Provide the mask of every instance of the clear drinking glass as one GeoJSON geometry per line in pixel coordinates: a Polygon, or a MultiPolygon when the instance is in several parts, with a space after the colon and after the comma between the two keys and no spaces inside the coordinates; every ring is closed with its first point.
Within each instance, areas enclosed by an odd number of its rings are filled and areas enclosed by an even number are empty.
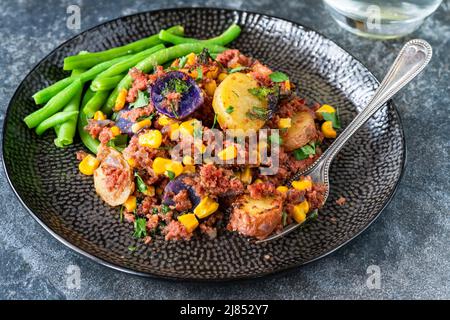
{"type": "Polygon", "coordinates": [[[434,12],[443,0],[341,0],[324,0],[325,6],[332,16],[341,27],[356,34],[373,38],[386,39],[399,37],[411,33],[421,25],[425,18],[434,12]]]}

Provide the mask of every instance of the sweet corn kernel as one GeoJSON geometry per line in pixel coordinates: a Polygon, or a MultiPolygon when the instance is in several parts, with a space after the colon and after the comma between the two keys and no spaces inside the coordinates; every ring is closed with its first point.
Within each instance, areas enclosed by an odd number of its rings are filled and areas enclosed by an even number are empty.
{"type": "Polygon", "coordinates": [[[137,205],[136,198],[135,196],[129,196],[127,200],[125,201],[124,206],[128,212],[133,212],[136,208],[137,205]]]}
{"type": "Polygon", "coordinates": [[[169,159],[160,157],[156,157],[153,162],[152,167],[153,170],[156,175],[163,174],[164,174],[166,170],[166,166],[173,160],[169,159]]]}
{"type": "Polygon", "coordinates": [[[196,60],[196,55],[195,53],[191,53],[187,55],[187,58],[186,65],[189,65],[190,66],[195,64],[196,60]]]}
{"type": "Polygon", "coordinates": [[[217,78],[218,81],[221,82],[226,78],[228,74],[223,72],[219,74],[217,78]]]}
{"type": "Polygon", "coordinates": [[[334,113],[336,112],[335,108],[327,104],[325,104],[320,107],[320,108],[316,110],[316,115],[321,121],[323,118],[322,113],[334,113]]]}
{"type": "Polygon", "coordinates": [[[171,123],[169,127],[169,135],[171,140],[173,141],[178,140],[180,132],[179,129],[179,124],[177,123],[171,123]]]}
{"type": "Polygon", "coordinates": [[[117,126],[112,126],[110,129],[112,134],[114,137],[120,135],[121,132],[119,127],[117,126]]]}
{"type": "Polygon", "coordinates": [[[147,186],[147,189],[145,193],[143,193],[147,196],[154,196],[155,194],[155,187],[153,186],[147,186]]]}
{"type": "Polygon", "coordinates": [[[194,160],[192,156],[188,155],[187,155],[183,157],[182,161],[184,165],[192,165],[194,164],[194,160]]]}
{"type": "Polygon", "coordinates": [[[218,151],[218,156],[221,160],[225,161],[230,160],[236,158],[237,154],[237,149],[235,145],[230,145],[232,146],[229,146],[219,152],[218,151]]]}
{"type": "Polygon", "coordinates": [[[290,91],[291,89],[291,84],[289,80],[287,80],[284,82],[285,88],[285,89],[290,91]]]}
{"type": "Polygon", "coordinates": [[[205,218],[213,213],[217,210],[219,206],[218,202],[217,202],[212,199],[208,197],[204,197],[200,202],[195,208],[194,210],[194,214],[200,219],[201,219],[205,218]]]}
{"type": "Polygon", "coordinates": [[[114,109],[116,111],[122,110],[125,105],[127,94],[128,93],[126,89],[122,89],[119,93],[116,99],[114,109]]]}
{"type": "Polygon", "coordinates": [[[185,165],[183,169],[183,173],[195,173],[196,171],[195,165],[185,165]]]}
{"type": "Polygon", "coordinates": [[[292,124],[291,123],[291,118],[280,118],[279,122],[278,123],[278,128],[281,129],[285,129],[290,128],[292,124]]]}
{"type": "Polygon", "coordinates": [[[301,203],[293,207],[293,216],[294,220],[298,223],[301,223],[305,221],[306,219],[306,214],[308,213],[309,209],[309,204],[306,200],[301,203]]]}
{"type": "Polygon", "coordinates": [[[198,226],[199,224],[197,219],[195,215],[191,213],[186,213],[188,214],[184,214],[177,217],[178,220],[185,228],[188,233],[192,233],[198,226]]]}
{"type": "Polygon", "coordinates": [[[242,182],[246,184],[250,184],[252,181],[252,171],[250,167],[246,167],[241,174],[240,178],[242,182]]]}
{"type": "Polygon", "coordinates": [[[219,68],[217,66],[213,66],[211,67],[210,67],[209,71],[206,72],[206,78],[211,79],[216,79],[218,77],[219,73],[219,68]]]}
{"type": "Polygon", "coordinates": [[[149,119],[144,119],[132,125],[132,129],[131,127],[133,133],[136,133],[142,129],[146,128],[147,127],[151,126],[151,120],[149,119]]]}
{"type": "Polygon", "coordinates": [[[256,179],[253,183],[254,184],[262,183],[264,182],[260,179],[256,179]]]}
{"type": "Polygon", "coordinates": [[[94,114],[94,120],[106,120],[106,115],[101,111],[96,111],[94,114]]]}
{"type": "Polygon", "coordinates": [[[139,136],[138,141],[139,145],[146,147],[155,148],[159,148],[162,142],[162,135],[160,131],[158,130],[150,130],[140,135],[139,136]]]}
{"type": "Polygon", "coordinates": [[[195,119],[191,119],[183,122],[179,125],[179,131],[182,137],[190,136],[193,136],[195,127],[198,126],[200,122],[199,121],[195,119]]]}
{"type": "Polygon", "coordinates": [[[184,167],[183,169],[183,165],[180,162],[171,160],[166,166],[165,175],[168,176],[170,176],[169,175],[168,171],[172,172],[174,175],[176,177],[183,173],[184,167]]]}
{"type": "Polygon", "coordinates": [[[294,181],[292,182],[292,186],[297,190],[301,191],[306,190],[308,190],[312,188],[312,181],[307,179],[303,179],[303,180],[294,181]]]}
{"type": "Polygon", "coordinates": [[[100,162],[97,158],[92,155],[87,155],[79,164],[79,170],[82,174],[89,175],[93,175],[94,172],[98,167],[100,163],[100,162]]]}
{"type": "Polygon", "coordinates": [[[212,81],[208,81],[205,85],[205,90],[207,94],[207,95],[211,97],[214,96],[215,90],[217,89],[217,85],[215,80],[210,80],[212,81]]]}
{"type": "Polygon", "coordinates": [[[321,129],[321,130],[325,138],[336,138],[337,134],[333,127],[332,121],[326,121],[322,124],[321,129]]]}
{"type": "Polygon", "coordinates": [[[135,167],[136,165],[136,160],[133,158],[129,158],[127,159],[127,163],[128,163],[130,167],[135,167]]]}
{"type": "Polygon", "coordinates": [[[277,191],[284,194],[288,192],[288,187],[284,186],[278,186],[276,189],[277,191]]]}
{"type": "Polygon", "coordinates": [[[190,77],[194,78],[192,79],[197,79],[198,77],[198,73],[197,69],[195,69],[193,70],[188,73],[190,77]]]}
{"type": "Polygon", "coordinates": [[[173,121],[170,118],[164,115],[163,115],[158,118],[158,124],[162,125],[160,126],[165,126],[170,124],[173,121]]]}

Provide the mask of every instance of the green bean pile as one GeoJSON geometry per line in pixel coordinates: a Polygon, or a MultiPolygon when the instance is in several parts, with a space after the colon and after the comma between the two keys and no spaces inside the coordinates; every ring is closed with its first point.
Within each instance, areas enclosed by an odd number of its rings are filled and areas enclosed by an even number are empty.
{"type": "Polygon", "coordinates": [[[77,130],[83,144],[92,152],[97,153],[99,141],[91,137],[84,129],[89,119],[93,117],[96,111],[100,110],[104,113],[110,115],[116,102],[118,95],[123,89],[128,90],[132,84],[132,79],[128,72],[131,68],[135,68],[145,73],[151,72],[155,66],[162,65],[192,53],[198,54],[206,47],[213,56],[226,50],[225,46],[239,36],[241,30],[239,26],[233,24],[219,36],[205,40],[184,37],[184,28],[179,25],[163,30],[159,33],[123,46],[99,52],[87,52],[83,51],[76,55],[65,57],[63,69],[71,71],[71,75],[37,92],[33,96],[34,102],[42,107],[25,117],[24,121],[30,129],[35,128],[36,134],[41,135],[49,129],[53,128],[56,134],[55,145],[62,148],[72,144],[77,130]]]}

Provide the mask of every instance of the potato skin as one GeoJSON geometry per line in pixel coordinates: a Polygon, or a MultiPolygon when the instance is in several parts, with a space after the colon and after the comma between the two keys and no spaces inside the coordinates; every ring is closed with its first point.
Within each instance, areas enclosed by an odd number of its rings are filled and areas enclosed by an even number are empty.
{"type": "Polygon", "coordinates": [[[281,225],[282,211],[282,201],[281,197],[273,196],[260,199],[253,199],[247,194],[239,197],[237,201],[233,205],[233,209],[228,226],[228,230],[236,231],[246,236],[253,237],[259,239],[263,239],[270,235],[277,227],[281,225]]]}
{"type": "Polygon", "coordinates": [[[122,205],[134,191],[134,182],[132,170],[121,154],[112,148],[108,148],[104,157],[99,167],[94,172],[94,183],[97,194],[108,204],[111,206],[115,206],[122,205]],[[114,186],[113,188],[108,186],[113,182],[114,186]]]}
{"type": "Polygon", "coordinates": [[[303,111],[297,113],[291,118],[292,124],[291,126],[284,135],[282,135],[283,142],[283,146],[286,151],[291,151],[302,147],[314,139],[318,137],[316,126],[314,121],[314,117],[307,111],[303,111]]]}

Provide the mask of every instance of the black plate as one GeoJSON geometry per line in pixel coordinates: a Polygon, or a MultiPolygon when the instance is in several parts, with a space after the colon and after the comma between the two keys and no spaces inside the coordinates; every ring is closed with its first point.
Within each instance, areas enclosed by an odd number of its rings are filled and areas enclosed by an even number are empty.
{"type": "Polygon", "coordinates": [[[224,231],[213,241],[200,237],[188,242],[166,242],[158,238],[150,245],[137,244],[138,250],[131,253],[127,247],[137,245],[132,236],[132,224],[118,222],[118,209],[109,208],[95,194],[92,178],[79,174],[74,152],[83,148],[79,141],[65,150],[56,148],[53,143],[53,135],[49,133],[39,138],[23,124],[22,118],[36,109],[30,94],[66,76],[62,71],[63,58],[83,50],[96,51],[124,44],[158,32],[162,28],[177,24],[183,24],[188,35],[203,38],[219,34],[234,21],[244,28],[241,36],[231,46],[259,59],[273,68],[288,73],[298,85],[300,95],[319,102],[331,104],[339,109],[343,125],[347,125],[359,110],[368,102],[378,85],[376,78],[358,61],[338,45],[316,32],[293,22],[261,14],[232,10],[205,8],[185,8],[153,11],[126,16],[100,25],[82,33],[61,45],[40,62],[21,83],[9,105],[4,125],[3,148],[4,165],[11,185],[23,204],[37,221],[56,238],[74,250],[98,262],[113,268],[135,274],[181,279],[218,280],[257,277],[307,263],[329,254],[355,237],[371,224],[393,196],[401,176],[405,161],[405,147],[403,130],[398,113],[391,103],[381,109],[358,133],[338,156],[331,169],[331,195],[318,220],[274,242],[256,245],[237,235],[224,231]],[[341,208],[334,201],[341,196],[347,197],[347,204],[341,208]]]}

